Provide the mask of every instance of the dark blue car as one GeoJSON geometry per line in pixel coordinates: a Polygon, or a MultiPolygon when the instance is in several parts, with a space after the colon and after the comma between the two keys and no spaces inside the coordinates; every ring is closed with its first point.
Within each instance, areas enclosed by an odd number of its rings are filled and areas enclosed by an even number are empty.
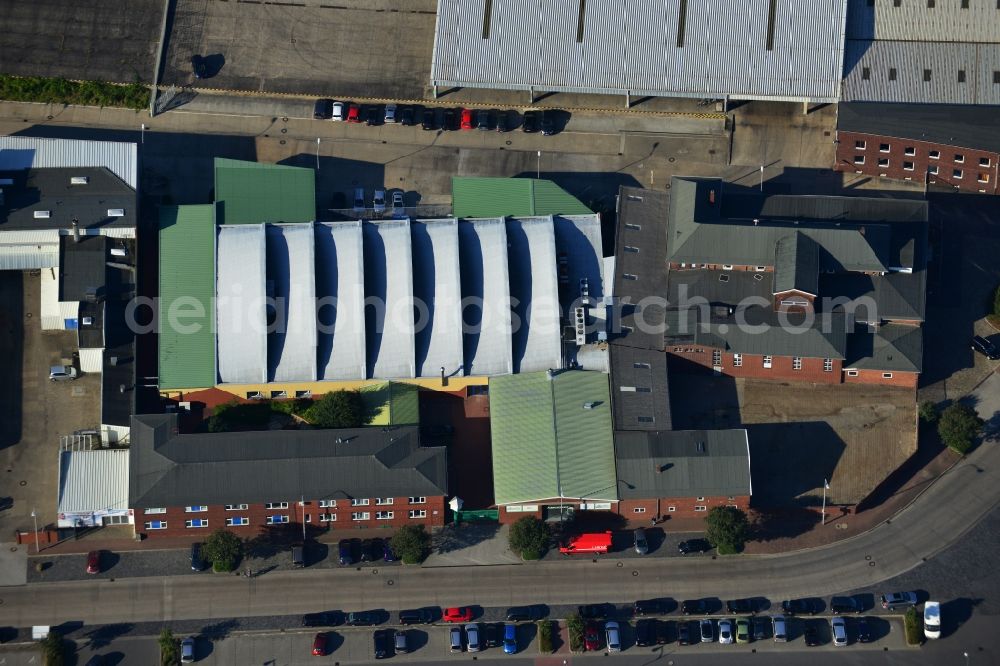
{"type": "Polygon", "coordinates": [[[353,549],[351,541],[348,539],[343,539],[338,543],[339,563],[342,565],[346,566],[354,563],[353,549]]]}
{"type": "Polygon", "coordinates": [[[516,654],[517,650],[517,638],[516,634],[517,628],[515,624],[511,623],[507,623],[504,627],[503,649],[505,654],[516,654]]]}

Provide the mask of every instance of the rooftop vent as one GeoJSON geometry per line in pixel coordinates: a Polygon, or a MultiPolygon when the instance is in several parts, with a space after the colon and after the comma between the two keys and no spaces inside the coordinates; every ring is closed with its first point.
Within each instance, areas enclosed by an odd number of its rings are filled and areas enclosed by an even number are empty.
{"type": "Polygon", "coordinates": [[[51,216],[51,211],[47,210],[36,210],[33,214],[34,219],[49,219],[51,216]]]}
{"type": "Polygon", "coordinates": [[[124,217],[125,213],[124,209],[108,209],[107,213],[108,217],[124,217]]]}
{"type": "Polygon", "coordinates": [[[703,442],[698,442],[697,445],[697,450],[700,454],[705,452],[705,443],[703,442]]]}
{"type": "Polygon", "coordinates": [[[597,404],[596,402],[585,402],[587,403],[583,403],[583,409],[588,410],[592,410],[596,408],[597,404]]]}
{"type": "Polygon", "coordinates": [[[85,185],[89,183],[89,176],[72,176],[71,179],[71,185],[85,185]]]}

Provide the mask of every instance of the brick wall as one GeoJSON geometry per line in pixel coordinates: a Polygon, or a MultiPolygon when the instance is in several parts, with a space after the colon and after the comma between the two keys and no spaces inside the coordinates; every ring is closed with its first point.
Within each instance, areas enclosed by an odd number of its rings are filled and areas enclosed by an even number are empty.
{"type": "Polygon", "coordinates": [[[873,176],[901,180],[909,180],[922,185],[926,174],[929,184],[951,186],[961,190],[994,194],[998,192],[997,185],[999,154],[977,150],[913,140],[846,132],[838,132],[837,152],[835,170],[847,172],[858,172],[873,176]],[[929,173],[929,167],[937,167],[938,174],[929,173]],[[888,166],[880,165],[879,160],[888,160],[888,166]],[[955,169],[961,171],[961,178],[956,177],[955,169]],[[856,164],[856,159],[864,159],[864,164],[856,164]],[[937,151],[938,158],[932,158],[932,151],[937,151]],[[956,161],[956,155],[961,155],[963,161],[956,161]],[[987,182],[980,182],[980,177],[985,178],[987,182]]]}
{"type": "Polygon", "coordinates": [[[879,370],[860,370],[844,370],[844,383],[851,383],[876,384],[891,386],[906,387],[915,389],[917,386],[919,374],[911,372],[904,372],[894,371],[890,373],[885,373],[879,370]],[[856,372],[858,376],[851,376],[848,372],[856,372]],[[884,377],[884,374],[891,374],[891,377],[884,377]]]}
{"type": "Polygon", "coordinates": [[[209,505],[204,512],[187,512],[184,507],[167,507],[165,512],[147,515],[144,508],[135,508],[135,530],[149,538],[168,536],[189,536],[202,539],[217,528],[226,528],[241,536],[253,537],[263,529],[275,527],[267,523],[268,516],[288,516],[288,523],[277,523],[276,526],[296,524],[300,530],[303,512],[308,516],[308,524],[312,530],[381,528],[386,527],[396,528],[408,524],[423,524],[429,528],[443,525],[446,517],[446,500],[444,496],[426,497],[426,503],[410,504],[407,497],[392,498],[392,504],[376,505],[376,498],[370,498],[367,506],[351,506],[350,500],[337,500],[335,507],[320,507],[318,501],[307,500],[304,507],[300,507],[297,501],[289,500],[287,509],[268,509],[262,504],[251,504],[245,509],[227,510],[223,505],[209,505]],[[208,520],[208,527],[196,528],[186,526],[186,520],[208,520]],[[166,529],[148,529],[145,524],[151,521],[166,521],[166,529]],[[248,525],[226,525],[229,518],[247,518],[248,525]],[[426,510],[426,518],[409,518],[409,510],[426,510]],[[391,519],[378,519],[375,513],[379,511],[391,511],[393,515],[391,519]],[[354,512],[370,514],[366,520],[351,520],[354,512]],[[335,514],[337,519],[326,522],[320,521],[320,514],[335,514]]]}
{"type": "MultiPolygon", "coordinates": [[[[720,352],[722,373],[728,376],[808,382],[813,383],[842,383],[841,374],[842,360],[832,358],[831,371],[824,371],[824,359],[801,357],[801,370],[793,370],[793,358],[786,356],[772,356],[770,368],[764,368],[764,355],[742,354],[740,367],[736,365],[736,355],[729,352],[720,352]]],[[[670,347],[667,352],[676,357],[709,369],[713,368],[713,349],[709,347],[670,347]],[[694,352],[676,352],[677,348],[684,349],[694,349],[694,352]]]]}
{"type": "Polygon", "coordinates": [[[735,496],[731,499],[724,496],[709,496],[702,499],[688,497],[682,498],[636,499],[623,500],[617,504],[617,512],[627,520],[639,522],[656,518],[668,517],[681,518],[703,518],[712,507],[719,506],[734,505],[744,510],[749,508],[750,496],[735,496]]]}

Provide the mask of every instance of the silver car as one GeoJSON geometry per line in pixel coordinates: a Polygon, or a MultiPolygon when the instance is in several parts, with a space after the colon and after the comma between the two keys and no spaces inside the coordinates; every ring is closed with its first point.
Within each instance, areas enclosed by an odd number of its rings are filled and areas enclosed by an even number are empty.
{"type": "Polygon", "coordinates": [[[648,554],[648,543],[645,532],[642,528],[639,528],[634,531],[634,549],[637,554],[644,555],[648,554]]]}
{"type": "Polygon", "coordinates": [[[833,639],[833,644],[836,646],[846,646],[848,643],[845,618],[838,616],[836,616],[831,619],[831,631],[833,639]]]}
{"type": "Polygon", "coordinates": [[[78,375],[78,371],[75,367],[68,365],[60,365],[56,366],[51,366],[49,377],[50,381],[69,381],[77,379],[78,375]]]}
{"type": "Polygon", "coordinates": [[[181,663],[193,663],[195,660],[195,641],[194,637],[186,637],[181,644],[181,663]]]}
{"type": "Polygon", "coordinates": [[[391,103],[386,105],[385,109],[384,118],[384,122],[387,124],[397,123],[397,104],[391,103]]]}
{"type": "Polygon", "coordinates": [[[608,652],[621,652],[621,637],[619,625],[616,621],[609,621],[605,623],[606,643],[608,652]]]}
{"type": "Polygon", "coordinates": [[[465,626],[467,652],[479,652],[481,649],[479,624],[471,623],[465,626]]]}
{"type": "Polygon", "coordinates": [[[376,213],[383,213],[386,209],[386,194],[384,189],[377,189],[374,194],[373,203],[373,208],[376,213]]]}

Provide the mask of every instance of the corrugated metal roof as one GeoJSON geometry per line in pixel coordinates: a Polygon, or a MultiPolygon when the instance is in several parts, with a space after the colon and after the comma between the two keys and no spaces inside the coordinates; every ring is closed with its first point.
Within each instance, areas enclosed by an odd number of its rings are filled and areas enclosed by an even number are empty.
{"type": "Polygon", "coordinates": [[[843,100],[849,102],[855,101],[995,105],[1000,105],[1000,84],[994,83],[994,72],[1000,71],[1000,43],[984,44],[931,42],[848,40],[846,46],[843,93],[843,100]],[[925,70],[930,71],[930,81],[925,81],[925,70]],[[960,80],[960,72],[964,73],[964,82],[960,80]]]}
{"type": "Polygon", "coordinates": [[[44,138],[21,136],[0,136],[0,170],[15,170],[31,168],[70,167],[105,167],[133,189],[138,191],[137,143],[44,138]]]}
{"type": "Polygon", "coordinates": [[[94,511],[125,511],[128,507],[129,471],[130,453],[128,449],[60,451],[60,464],[58,513],[82,513],[94,511]]]}
{"type": "Polygon", "coordinates": [[[629,90],[634,95],[792,99],[832,102],[838,99],[847,0],[799,0],[793,3],[776,3],[776,16],[769,16],[769,0],[754,0],[736,4],[723,0],[683,3],[672,0],[633,0],[625,6],[618,0],[496,0],[491,3],[439,0],[431,77],[433,84],[507,89],[622,94],[629,90]],[[491,6],[488,37],[484,39],[484,10],[491,6]],[[688,9],[685,17],[678,15],[681,5],[688,9]]]}
{"type": "Polygon", "coordinates": [[[249,224],[267,222],[280,223],[308,222],[316,219],[315,175],[313,170],[299,167],[215,158],[215,200],[220,203],[219,224],[249,224]]]}
{"type": "Polygon", "coordinates": [[[507,248],[510,282],[510,294],[513,311],[512,316],[513,372],[531,372],[562,367],[559,289],[556,271],[556,258],[554,228],[552,217],[519,217],[506,219],[507,248]]]}
{"type": "Polygon", "coordinates": [[[331,223],[319,223],[315,225],[316,284],[319,334],[317,339],[319,379],[324,380],[364,379],[367,375],[364,312],[364,267],[362,230],[360,221],[331,223]]]}
{"type": "Polygon", "coordinates": [[[259,383],[267,381],[266,256],[265,224],[252,225],[231,225],[218,227],[217,252],[217,331],[219,376],[223,383],[259,383]]]}
{"type": "Polygon", "coordinates": [[[459,243],[463,299],[468,303],[463,312],[464,334],[465,375],[488,376],[506,374],[513,372],[511,306],[506,230],[503,218],[467,220],[459,225],[459,243]]]}
{"type": "Polygon", "coordinates": [[[551,181],[526,178],[456,177],[452,178],[454,216],[459,217],[486,218],[486,217],[564,215],[586,215],[592,212],[577,199],[551,181]]]}
{"type": "Polygon", "coordinates": [[[276,324],[273,331],[268,336],[268,359],[269,377],[271,381],[315,381],[317,377],[317,324],[314,249],[314,232],[312,223],[298,224],[266,225],[267,277],[275,298],[276,324]]]}
{"type": "Polygon", "coordinates": [[[956,42],[997,42],[1000,38],[1000,14],[995,0],[968,0],[964,3],[957,0],[939,0],[932,8],[926,0],[906,0],[897,4],[896,0],[849,1],[847,32],[848,39],[863,39],[956,42]]]}
{"type": "Polygon", "coordinates": [[[200,388],[214,386],[217,380],[214,331],[215,259],[215,232],[214,205],[161,206],[159,210],[159,270],[158,333],[159,389],[200,388]]]}
{"type": "Polygon", "coordinates": [[[414,289],[414,303],[418,313],[415,331],[415,347],[416,377],[440,376],[442,369],[447,376],[461,376],[463,371],[462,310],[458,231],[458,221],[453,218],[440,220],[419,220],[411,223],[414,289]]]}
{"type": "Polygon", "coordinates": [[[413,316],[413,268],[409,219],[363,223],[366,309],[365,310],[368,374],[372,378],[411,378],[415,376],[415,324],[413,316]]]}
{"type": "Polygon", "coordinates": [[[58,244],[52,244],[41,247],[34,245],[27,246],[15,245],[6,245],[0,238],[0,270],[27,270],[54,267],[58,266],[59,248],[58,244]]]}

